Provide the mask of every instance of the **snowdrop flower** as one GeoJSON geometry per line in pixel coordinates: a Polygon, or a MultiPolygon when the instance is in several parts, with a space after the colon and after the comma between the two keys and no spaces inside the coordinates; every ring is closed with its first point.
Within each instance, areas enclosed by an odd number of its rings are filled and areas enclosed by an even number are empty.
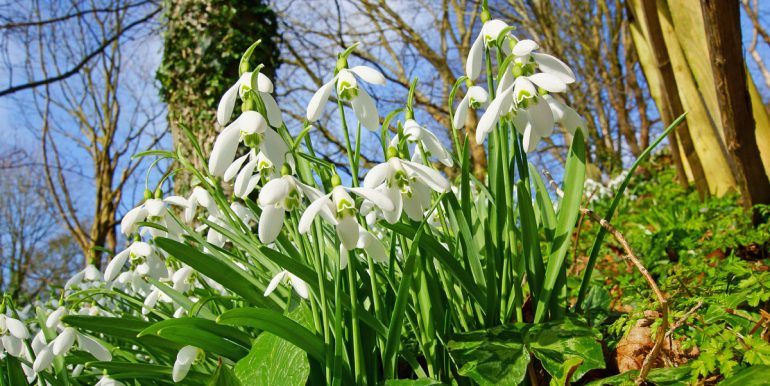
{"type": "Polygon", "coordinates": [[[67,327],[55,338],[51,342],[52,353],[56,356],[61,355],[68,351],[73,345],[75,341],[76,336],[76,332],[75,328],[71,327],[67,327]]]}
{"type": "Polygon", "coordinates": [[[572,70],[564,63],[560,60],[550,55],[533,51],[539,49],[539,45],[535,42],[526,38],[516,43],[511,52],[515,57],[513,71],[517,71],[516,67],[521,66],[524,73],[532,71],[533,64],[543,73],[556,78],[564,84],[570,84],[575,82],[575,76],[572,70]]]}
{"type": "Polygon", "coordinates": [[[587,125],[585,119],[578,114],[575,110],[561,102],[552,96],[550,95],[544,95],[543,98],[548,104],[554,117],[554,121],[562,125],[569,133],[573,135],[577,129],[586,129],[587,125]]]}
{"type": "Polygon", "coordinates": [[[64,306],[60,306],[50,314],[46,319],[45,324],[47,328],[52,329],[59,325],[63,316],[67,315],[67,310],[64,306]]]}
{"type": "MultiPolygon", "coordinates": [[[[355,249],[363,249],[372,259],[372,260],[378,263],[388,263],[388,254],[379,239],[377,238],[370,232],[359,225],[359,235],[358,240],[355,246],[355,249]]],[[[348,264],[348,250],[341,243],[340,248],[340,269],[345,269],[348,264]]]]}
{"type": "Polygon", "coordinates": [[[314,94],[309,103],[307,110],[307,119],[312,122],[319,119],[324,106],[330,98],[332,89],[336,86],[337,97],[344,101],[349,101],[357,118],[365,128],[376,132],[379,128],[379,115],[374,101],[364,88],[359,86],[357,77],[371,84],[384,85],[386,80],[381,73],[373,68],[366,66],[355,66],[351,68],[341,68],[337,74],[314,94]]]}
{"type": "MultiPolygon", "coordinates": [[[[156,198],[147,198],[143,203],[129,211],[123,218],[120,225],[121,231],[124,235],[128,236],[136,232],[137,223],[145,221],[152,222],[167,228],[168,232],[164,232],[158,229],[149,227],[145,228],[153,237],[162,236],[170,236],[176,239],[182,233],[182,229],[170,215],[167,211],[167,204],[172,204],[185,209],[188,205],[188,200],[183,197],[177,196],[171,196],[164,199],[156,198]]],[[[144,196],[149,196],[148,191],[144,196]]]]}
{"type": "Polygon", "coordinates": [[[388,212],[396,209],[391,199],[374,189],[365,187],[347,188],[340,185],[339,176],[335,175],[332,181],[334,187],[330,193],[316,199],[308,206],[300,219],[298,230],[303,234],[307,232],[316,216],[320,214],[322,218],[330,224],[335,225],[336,231],[343,245],[349,250],[355,248],[359,237],[359,224],[357,223],[355,201],[348,192],[354,193],[372,202],[382,210],[388,212]]]}
{"type": "Polygon", "coordinates": [[[176,383],[181,382],[186,376],[189,371],[191,366],[195,361],[201,351],[199,348],[190,345],[182,347],[178,353],[173,367],[172,374],[173,381],[176,383]]]}
{"type": "Polygon", "coordinates": [[[87,352],[93,356],[100,361],[112,361],[112,355],[110,351],[101,343],[95,339],[87,335],[81,333],[77,333],[77,343],[80,350],[87,352]]]}
{"type": "Polygon", "coordinates": [[[149,314],[155,307],[158,301],[161,294],[160,290],[156,288],[152,290],[148,296],[145,299],[142,310],[142,314],[145,315],[149,314]]]}
{"type": "Polygon", "coordinates": [[[249,208],[238,202],[233,202],[230,207],[236,215],[245,225],[249,226],[253,223],[256,222],[256,218],[253,213],[249,208]]]}
{"type": "Polygon", "coordinates": [[[188,266],[185,266],[174,272],[171,277],[173,285],[173,289],[182,293],[187,292],[191,287],[190,279],[193,273],[193,269],[188,266]]]}
{"type": "Polygon", "coordinates": [[[262,176],[271,176],[275,174],[275,170],[274,163],[262,152],[257,153],[253,148],[245,155],[235,160],[227,169],[224,174],[223,179],[227,183],[235,177],[234,188],[234,193],[237,197],[244,198],[248,196],[255,188],[259,182],[262,176]],[[247,158],[250,161],[243,165],[247,158]]]}
{"type": "MultiPolygon", "coordinates": [[[[415,152],[422,152],[420,145],[427,151],[426,157],[434,156],[442,163],[447,166],[452,166],[453,162],[451,156],[441,143],[437,136],[425,127],[421,126],[413,119],[407,119],[403,127],[403,132],[406,140],[411,143],[415,143],[415,152]]],[[[398,134],[391,141],[390,145],[396,147],[399,141],[398,134]]]]}
{"type": "Polygon", "coordinates": [[[76,285],[81,286],[84,284],[97,284],[103,281],[103,277],[101,272],[92,264],[88,264],[83,270],[74,275],[65,283],[64,288],[68,289],[76,285]]]}
{"type": "Polygon", "coordinates": [[[264,296],[269,296],[277,287],[281,282],[289,282],[298,295],[304,299],[308,299],[309,295],[307,284],[301,279],[289,272],[284,270],[277,274],[273,277],[265,291],[264,296]]]}
{"type": "Polygon", "coordinates": [[[279,178],[272,179],[261,189],[258,200],[259,206],[263,209],[259,221],[258,235],[261,242],[267,244],[272,243],[280,232],[284,221],[285,212],[297,209],[302,201],[303,196],[307,196],[312,200],[319,198],[321,194],[318,190],[301,182],[293,176],[287,174],[279,178]]]}
{"type": "Polygon", "coordinates": [[[250,92],[255,92],[262,101],[265,107],[268,122],[271,126],[276,128],[281,126],[282,122],[281,112],[279,107],[272,95],[274,88],[273,84],[268,77],[261,73],[257,73],[255,80],[253,72],[245,72],[234,85],[229,88],[220,100],[217,111],[217,121],[221,126],[225,126],[230,120],[236,101],[239,96],[243,100],[251,97],[250,92]]]}
{"type": "Polygon", "coordinates": [[[53,362],[55,358],[50,344],[46,346],[37,354],[32,368],[35,373],[38,373],[44,371],[50,367],[53,362]]]}
{"type": "MultiPolygon", "coordinates": [[[[209,160],[209,170],[212,175],[222,177],[234,162],[239,143],[243,143],[252,149],[260,149],[274,165],[283,165],[285,155],[288,151],[288,147],[278,133],[268,127],[267,122],[263,116],[257,111],[244,111],[238,118],[227,126],[218,136],[214,144],[209,160]]],[[[245,159],[239,158],[242,164],[245,159]]]]}
{"type": "Polygon", "coordinates": [[[471,86],[468,90],[455,111],[453,118],[453,125],[456,130],[464,127],[467,117],[468,110],[473,109],[475,110],[486,105],[489,95],[482,87],[476,86],[471,86]]]}
{"type": "Polygon", "coordinates": [[[21,321],[15,318],[0,314],[0,347],[11,356],[18,357],[21,355],[23,348],[23,343],[29,336],[29,332],[25,324],[21,321]]]}
{"type": "MultiPolygon", "coordinates": [[[[500,36],[509,26],[501,20],[495,19],[484,22],[479,34],[473,43],[469,51],[469,56],[466,65],[466,74],[471,81],[476,80],[480,75],[482,68],[482,60],[484,56],[484,47],[489,47],[490,43],[497,41],[500,36]]],[[[506,35],[506,39],[510,38],[506,35]]]]}
{"type": "Polygon", "coordinates": [[[187,205],[184,211],[184,221],[187,223],[191,223],[194,219],[198,206],[203,207],[211,213],[217,213],[218,210],[214,201],[209,192],[205,189],[199,186],[195,186],[187,200],[187,205]]]}
{"type": "Polygon", "coordinates": [[[384,210],[383,215],[390,224],[398,221],[403,210],[413,220],[418,221],[422,219],[425,210],[429,208],[431,198],[429,189],[439,192],[447,192],[450,188],[449,181],[437,171],[419,163],[398,158],[396,149],[392,147],[388,150],[389,159],[385,162],[373,167],[364,179],[364,187],[372,189],[377,187],[381,187],[385,196],[394,203],[394,209],[390,211],[384,210]]]}

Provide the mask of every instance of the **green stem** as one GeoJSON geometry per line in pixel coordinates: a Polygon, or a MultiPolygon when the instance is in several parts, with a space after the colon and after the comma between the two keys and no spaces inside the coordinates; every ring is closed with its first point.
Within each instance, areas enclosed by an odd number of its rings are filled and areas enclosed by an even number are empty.
{"type": "Polygon", "coordinates": [[[358,165],[355,158],[355,154],[351,145],[349,131],[346,121],[344,110],[343,102],[338,98],[338,106],[345,143],[348,159],[350,165],[351,179],[351,183],[353,187],[357,187],[359,185],[358,176],[358,165]]]}
{"type": "Polygon", "coordinates": [[[358,318],[358,310],[357,287],[356,277],[357,267],[357,258],[354,252],[350,251],[348,253],[348,268],[347,266],[351,306],[351,327],[353,338],[354,360],[354,372],[355,380],[357,385],[364,385],[368,384],[366,374],[363,368],[364,363],[362,343],[360,335],[360,328],[358,318]]]}

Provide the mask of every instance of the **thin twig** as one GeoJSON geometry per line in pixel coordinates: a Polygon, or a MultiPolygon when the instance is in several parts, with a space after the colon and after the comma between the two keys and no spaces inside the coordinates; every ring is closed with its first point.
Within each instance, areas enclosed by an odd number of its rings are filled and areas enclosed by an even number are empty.
{"type": "Polygon", "coordinates": [[[622,234],[613,226],[607,221],[589,209],[581,208],[581,212],[595,220],[612,235],[621,245],[626,253],[625,258],[632,262],[644,277],[653,291],[661,307],[661,315],[662,321],[659,326],[656,335],[656,340],[652,349],[645,358],[638,377],[635,382],[638,384],[643,384],[650,370],[662,347],[668,326],[668,305],[666,299],[649,272],[635,255],[629,244],[622,234]]]}
{"type": "Polygon", "coordinates": [[[547,169],[543,169],[542,172],[548,180],[550,184],[554,189],[557,196],[561,198],[564,196],[564,192],[562,190],[558,185],[550,173],[547,169]]]}
{"type": "Polygon", "coordinates": [[[685,315],[672,325],[666,333],[665,336],[666,339],[669,339],[671,335],[675,332],[675,330],[682,326],[687,320],[690,317],[705,303],[701,299],[697,304],[688,311],[685,315]]]}

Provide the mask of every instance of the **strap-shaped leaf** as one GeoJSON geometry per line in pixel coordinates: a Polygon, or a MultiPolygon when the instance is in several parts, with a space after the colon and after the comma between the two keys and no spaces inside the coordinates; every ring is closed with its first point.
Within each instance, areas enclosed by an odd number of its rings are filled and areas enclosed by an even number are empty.
{"type": "Polygon", "coordinates": [[[282,338],[295,345],[306,352],[322,364],[325,363],[325,345],[322,338],[311,332],[303,326],[278,312],[266,309],[252,308],[241,308],[228,311],[219,316],[217,323],[229,325],[254,327],[271,333],[282,338]]]}

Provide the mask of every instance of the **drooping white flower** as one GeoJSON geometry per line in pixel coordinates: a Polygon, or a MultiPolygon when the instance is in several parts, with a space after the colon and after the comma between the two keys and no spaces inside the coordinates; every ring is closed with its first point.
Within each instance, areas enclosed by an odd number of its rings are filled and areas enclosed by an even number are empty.
{"type": "Polygon", "coordinates": [[[186,376],[199,354],[200,349],[194,346],[187,345],[183,347],[178,353],[173,367],[172,374],[173,381],[176,383],[181,382],[186,376]]]}
{"type": "Polygon", "coordinates": [[[164,199],[154,198],[149,198],[143,203],[126,213],[121,221],[121,232],[127,236],[136,233],[137,223],[145,221],[154,223],[167,228],[168,232],[164,232],[155,228],[145,228],[153,237],[162,236],[170,236],[176,238],[181,234],[182,230],[169,214],[166,209],[168,204],[176,205],[184,209],[188,206],[188,200],[183,197],[177,196],[171,196],[164,199]]]}
{"type": "Polygon", "coordinates": [[[184,211],[184,221],[187,223],[191,223],[194,218],[198,207],[204,207],[210,213],[218,213],[218,209],[213,199],[208,191],[200,186],[195,186],[187,200],[187,205],[184,211]]]}
{"type": "Polygon", "coordinates": [[[93,338],[87,335],[81,333],[77,333],[77,341],[79,349],[83,351],[87,352],[93,356],[100,361],[112,361],[112,355],[108,349],[104,345],[93,338]]]}
{"type": "Polygon", "coordinates": [[[265,291],[264,296],[269,296],[277,287],[282,281],[288,281],[292,287],[297,293],[301,297],[308,300],[309,294],[307,284],[301,279],[289,272],[284,270],[277,274],[273,277],[265,291]]]}
{"type": "Polygon", "coordinates": [[[59,325],[61,321],[61,318],[67,314],[67,310],[64,306],[60,306],[50,314],[46,319],[45,324],[47,328],[52,329],[59,325]]]}
{"type": "Polygon", "coordinates": [[[286,211],[293,211],[299,207],[304,196],[308,196],[312,200],[316,199],[322,195],[318,190],[301,182],[293,176],[289,175],[284,175],[279,178],[275,178],[271,180],[261,189],[258,201],[259,205],[262,209],[262,213],[259,220],[259,225],[258,234],[261,242],[267,244],[272,243],[280,232],[282,228],[286,211]]]}
{"type": "MultiPolygon", "coordinates": [[[[388,255],[381,241],[370,232],[359,225],[359,235],[358,240],[355,246],[355,249],[363,249],[372,259],[372,260],[378,263],[388,263],[388,255]]],[[[340,269],[345,269],[348,264],[348,250],[341,243],[340,248],[340,269]]]]}
{"type": "Polygon", "coordinates": [[[76,285],[82,288],[82,287],[90,285],[99,285],[102,283],[103,279],[102,273],[92,264],[88,264],[85,268],[74,275],[65,283],[64,288],[68,289],[76,285]]]}
{"type": "Polygon", "coordinates": [[[281,112],[272,94],[274,88],[273,84],[268,77],[261,73],[257,73],[257,80],[253,79],[255,73],[251,72],[246,72],[240,77],[238,81],[225,92],[219,103],[217,111],[217,121],[221,126],[225,126],[230,120],[236,101],[239,96],[243,99],[248,92],[255,91],[264,104],[270,126],[275,127],[280,127],[282,123],[281,112]],[[256,80],[256,88],[253,87],[256,80]]]}
{"type": "MultiPolygon", "coordinates": [[[[407,119],[403,127],[403,131],[406,141],[414,144],[415,152],[425,150],[427,157],[433,156],[446,166],[452,166],[453,162],[451,156],[436,135],[425,127],[421,126],[413,119],[407,119]]],[[[399,141],[399,136],[395,135],[392,139],[390,145],[396,147],[399,141]]]]}
{"type": "Polygon", "coordinates": [[[569,84],[575,82],[575,76],[573,71],[564,63],[560,60],[550,55],[533,51],[539,49],[539,45],[535,42],[526,38],[516,43],[511,52],[511,54],[515,56],[514,63],[525,66],[529,63],[534,62],[538,68],[542,73],[556,77],[565,84],[569,84]]]}
{"type": "Polygon", "coordinates": [[[38,373],[47,369],[51,366],[55,357],[51,348],[50,344],[43,348],[40,352],[36,354],[35,360],[33,364],[33,371],[38,373]]]}
{"type": "Polygon", "coordinates": [[[483,59],[484,55],[484,46],[488,47],[490,43],[497,41],[501,34],[509,26],[501,20],[494,19],[486,21],[483,25],[479,34],[473,43],[469,51],[468,58],[466,64],[466,74],[471,81],[476,80],[479,76],[482,70],[483,59]]]}
{"type": "Polygon", "coordinates": [[[569,133],[573,135],[577,129],[581,129],[585,130],[587,126],[586,120],[573,109],[560,101],[551,95],[546,95],[542,98],[547,102],[551,109],[555,122],[561,124],[569,133]]]}
{"type": "Polygon", "coordinates": [[[244,142],[249,148],[261,150],[274,165],[283,165],[285,156],[288,151],[288,147],[279,134],[268,127],[267,122],[261,114],[255,111],[244,111],[236,120],[231,123],[218,135],[209,158],[209,170],[212,175],[222,177],[233,163],[240,142],[244,142]]]}
{"type": "Polygon", "coordinates": [[[447,192],[450,188],[449,181],[437,171],[420,163],[405,160],[392,156],[385,162],[373,167],[364,179],[364,187],[372,189],[380,187],[384,195],[394,203],[394,210],[383,210],[383,217],[392,224],[398,221],[404,210],[410,218],[416,221],[422,220],[425,211],[430,207],[431,200],[430,189],[439,192],[447,192]]]}
{"type": "Polygon", "coordinates": [[[52,353],[56,356],[62,355],[70,349],[73,345],[75,341],[76,336],[76,332],[75,328],[71,327],[67,327],[55,338],[51,342],[52,353]]]}
{"type": "Polygon", "coordinates": [[[237,197],[244,198],[248,196],[256,187],[263,176],[266,177],[275,175],[275,168],[273,162],[262,152],[257,153],[253,148],[245,155],[235,160],[226,170],[223,179],[227,183],[235,177],[233,188],[234,193],[237,197]]]}
{"type": "Polygon", "coordinates": [[[455,129],[460,129],[464,127],[469,109],[477,109],[485,106],[488,100],[488,93],[482,87],[476,86],[471,86],[468,90],[456,109],[453,118],[453,125],[455,129]]]}
{"type": "Polygon", "coordinates": [[[357,77],[371,84],[384,85],[386,80],[381,73],[373,68],[366,66],[356,66],[348,69],[342,68],[330,81],[323,85],[312,97],[307,108],[307,119],[312,122],[319,119],[325,105],[330,98],[332,89],[336,87],[337,97],[344,101],[349,101],[359,122],[366,128],[376,132],[379,128],[379,115],[372,97],[358,84],[357,77]]]}
{"type": "Polygon", "coordinates": [[[23,322],[18,319],[8,316],[0,314],[0,335],[9,335],[21,340],[29,339],[29,332],[26,326],[23,322]]]}
{"type": "Polygon", "coordinates": [[[392,200],[378,191],[366,187],[348,188],[338,185],[333,188],[331,192],[314,200],[306,209],[301,218],[298,227],[300,233],[306,234],[316,216],[320,215],[326,221],[335,226],[339,238],[347,249],[353,249],[357,243],[359,235],[359,224],[357,223],[355,201],[348,192],[354,193],[372,202],[383,211],[393,211],[395,207],[392,200]]]}

